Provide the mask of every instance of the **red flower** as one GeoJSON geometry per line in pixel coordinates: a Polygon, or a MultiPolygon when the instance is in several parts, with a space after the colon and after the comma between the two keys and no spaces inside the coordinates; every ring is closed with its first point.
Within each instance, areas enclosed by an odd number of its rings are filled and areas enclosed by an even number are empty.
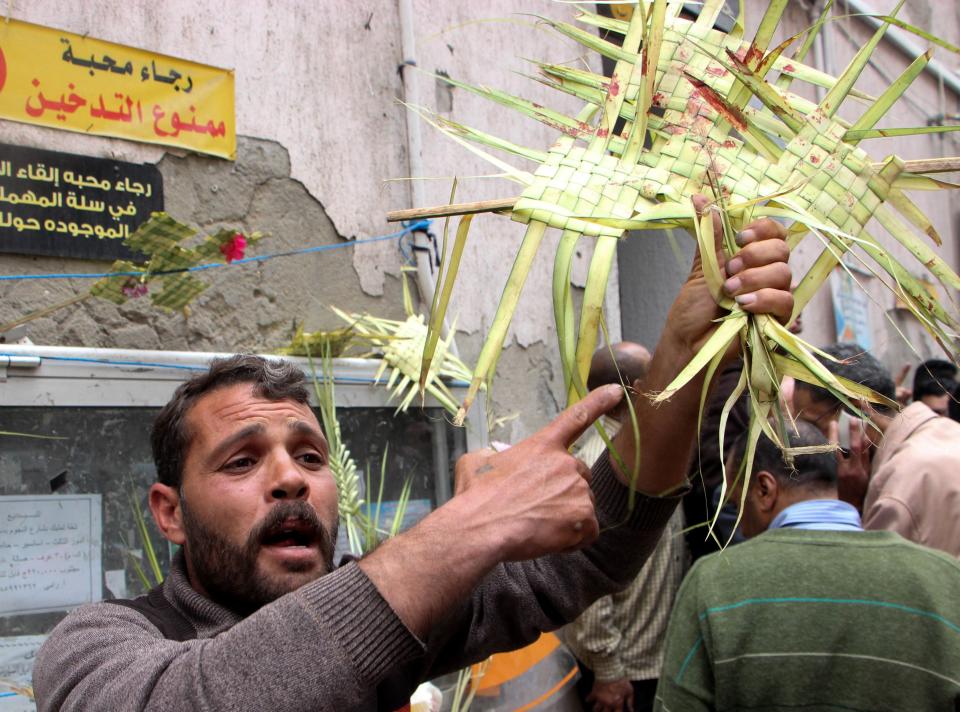
{"type": "Polygon", "coordinates": [[[121,293],[128,298],[133,299],[146,295],[148,292],[148,284],[140,281],[133,277],[129,277],[121,288],[121,293]]]}
{"type": "Polygon", "coordinates": [[[219,249],[226,259],[228,263],[237,260],[243,259],[247,243],[244,234],[237,232],[230,241],[221,244],[219,249]]]}

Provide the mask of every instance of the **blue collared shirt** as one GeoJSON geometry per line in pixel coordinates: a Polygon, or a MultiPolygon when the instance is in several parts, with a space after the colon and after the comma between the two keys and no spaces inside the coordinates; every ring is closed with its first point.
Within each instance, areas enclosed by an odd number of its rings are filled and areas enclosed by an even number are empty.
{"type": "Polygon", "coordinates": [[[769,525],[769,529],[788,528],[819,530],[862,530],[861,518],[857,509],[848,503],[837,500],[809,500],[796,503],[782,510],[769,525]]]}

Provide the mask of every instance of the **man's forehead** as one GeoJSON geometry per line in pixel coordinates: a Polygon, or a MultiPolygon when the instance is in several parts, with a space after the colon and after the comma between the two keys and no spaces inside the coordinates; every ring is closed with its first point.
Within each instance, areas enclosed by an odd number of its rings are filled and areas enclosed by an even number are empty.
{"type": "Polygon", "coordinates": [[[303,428],[319,430],[319,423],[309,406],[289,399],[273,400],[254,394],[254,383],[240,383],[222,387],[201,396],[190,410],[187,416],[193,431],[218,430],[222,427],[230,428],[236,423],[273,421],[281,419],[289,424],[302,423],[303,428]]]}

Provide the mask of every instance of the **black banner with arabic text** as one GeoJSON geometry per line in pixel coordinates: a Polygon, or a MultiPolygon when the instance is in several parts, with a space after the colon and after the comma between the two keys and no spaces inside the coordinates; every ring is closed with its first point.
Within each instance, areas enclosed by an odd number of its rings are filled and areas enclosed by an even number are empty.
{"type": "Polygon", "coordinates": [[[0,252],[103,260],[130,259],[134,254],[121,243],[154,213],[163,210],[163,186],[160,171],[153,164],[135,164],[24,147],[0,144],[0,252]]]}

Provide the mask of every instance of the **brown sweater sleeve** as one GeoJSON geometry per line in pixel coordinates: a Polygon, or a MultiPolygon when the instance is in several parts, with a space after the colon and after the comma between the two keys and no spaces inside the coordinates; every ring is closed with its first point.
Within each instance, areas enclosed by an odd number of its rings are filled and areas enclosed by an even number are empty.
{"type": "Polygon", "coordinates": [[[243,709],[288,710],[318,710],[371,709],[377,683],[402,664],[422,655],[423,645],[408,632],[358,566],[352,563],[280,599],[214,637],[183,642],[167,641],[142,615],[130,609],[105,603],[86,606],[72,613],[55,629],[40,651],[34,670],[34,685],[39,710],[239,710],[243,709]]]}
{"type": "Polygon", "coordinates": [[[446,624],[437,628],[427,643],[426,676],[432,677],[483,659],[493,653],[517,648],[532,642],[544,631],[554,630],[573,620],[600,596],[624,589],[635,577],[655,548],[666,525],[684,493],[664,498],[654,498],[637,494],[632,512],[628,506],[628,489],[616,478],[605,453],[594,465],[592,483],[601,535],[592,546],[576,552],[553,555],[530,561],[500,564],[484,578],[471,597],[446,624]]]}

